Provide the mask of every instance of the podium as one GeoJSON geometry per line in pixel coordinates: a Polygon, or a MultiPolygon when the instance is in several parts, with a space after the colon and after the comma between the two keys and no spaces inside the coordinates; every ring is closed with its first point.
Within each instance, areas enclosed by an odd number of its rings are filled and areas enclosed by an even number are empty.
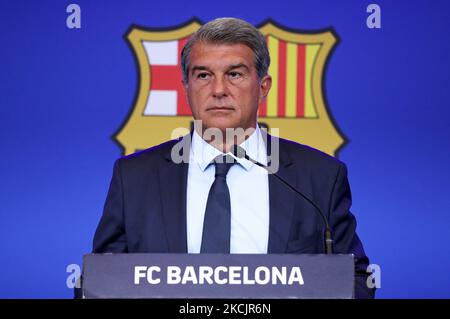
{"type": "Polygon", "coordinates": [[[354,260],[353,255],[338,254],[334,255],[256,254],[86,254],[83,259],[82,298],[161,298],[176,299],[180,298],[217,299],[282,299],[293,298],[320,299],[329,298],[350,299],[354,297],[354,260]]]}

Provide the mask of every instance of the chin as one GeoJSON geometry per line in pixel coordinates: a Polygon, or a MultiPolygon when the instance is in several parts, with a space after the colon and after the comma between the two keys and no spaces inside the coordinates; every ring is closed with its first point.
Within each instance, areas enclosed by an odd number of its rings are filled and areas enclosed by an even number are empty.
{"type": "Polygon", "coordinates": [[[232,121],[228,121],[224,119],[217,119],[219,120],[214,120],[206,122],[204,122],[206,128],[216,128],[222,130],[220,131],[225,131],[226,128],[235,128],[238,124],[232,121]]]}

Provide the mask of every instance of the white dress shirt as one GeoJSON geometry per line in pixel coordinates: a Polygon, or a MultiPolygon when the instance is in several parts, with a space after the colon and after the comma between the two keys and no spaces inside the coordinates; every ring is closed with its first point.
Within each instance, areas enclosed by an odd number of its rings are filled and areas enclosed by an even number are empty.
{"type": "MultiPolygon", "coordinates": [[[[237,163],[230,168],[226,180],[230,192],[231,214],[231,230],[230,253],[267,253],[269,232],[269,194],[268,175],[266,170],[244,159],[237,159],[237,163]]],[[[215,178],[215,165],[209,165],[215,157],[224,154],[201,138],[194,129],[192,140],[188,172],[187,191],[187,237],[188,253],[199,253],[201,248],[203,224],[209,190],[215,178]]],[[[267,154],[266,147],[258,126],[255,131],[240,145],[250,157],[266,165],[267,161],[267,154]]],[[[230,152],[228,154],[234,157],[230,152]]]]}

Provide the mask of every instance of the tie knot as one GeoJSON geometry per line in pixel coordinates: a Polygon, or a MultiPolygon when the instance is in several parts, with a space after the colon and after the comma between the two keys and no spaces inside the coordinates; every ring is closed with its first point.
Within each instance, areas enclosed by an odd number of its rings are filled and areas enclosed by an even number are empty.
{"type": "Polygon", "coordinates": [[[229,170],[236,162],[234,158],[232,156],[228,155],[224,155],[222,156],[218,156],[214,159],[215,171],[215,177],[226,177],[227,174],[229,170]]]}

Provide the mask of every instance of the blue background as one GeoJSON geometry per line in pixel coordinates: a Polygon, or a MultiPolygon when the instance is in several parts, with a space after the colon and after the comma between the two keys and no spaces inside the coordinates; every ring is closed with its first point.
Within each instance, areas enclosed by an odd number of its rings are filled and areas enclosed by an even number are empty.
{"type": "Polygon", "coordinates": [[[450,222],[449,156],[450,152],[449,97],[450,1],[223,1],[73,1],[81,6],[82,29],[72,30],[66,27],[68,1],[0,1],[0,139],[1,143],[0,188],[0,298],[71,298],[73,292],[66,287],[66,265],[80,262],[83,254],[90,251],[93,234],[100,216],[111,176],[113,161],[121,155],[121,150],[111,137],[122,124],[132,106],[137,88],[137,67],[123,35],[132,23],[148,27],[168,28],[182,24],[195,17],[204,22],[223,15],[243,18],[256,25],[270,18],[288,28],[312,31],[332,26],[341,38],[328,63],[325,88],[330,110],[340,129],[350,140],[338,155],[348,166],[354,201],[353,210],[359,222],[358,230],[371,261],[382,266],[381,289],[376,293],[379,298],[450,298],[450,256],[448,235],[450,222]],[[372,2],[380,4],[382,12],[382,28],[374,31],[366,27],[366,6],[372,2]]]}

